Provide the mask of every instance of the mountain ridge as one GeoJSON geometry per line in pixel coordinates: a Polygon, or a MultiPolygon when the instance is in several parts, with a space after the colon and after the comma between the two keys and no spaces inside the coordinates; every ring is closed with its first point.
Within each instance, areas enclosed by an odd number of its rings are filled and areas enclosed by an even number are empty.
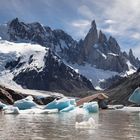
{"type": "MultiPolygon", "coordinates": [[[[122,52],[120,47],[116,40],[116,39],[111,36],[107,39],[106,35],[100,30],[98,34],[98,32],[95,20],[92,21],[90,30],[89,31],[84,39],[79,41],[74,40],[73,38],[62,30],[58,29],[53,30],[48,26],[43,26],[39,23],[38,22],[30,23],[25,23],[21,21],[20,22],[18,18],[16,18],[11,21],[12,22],[8,22],[7,27],[9,29],[6,29],[6,24],[4,31],[0,31],[0,34],[2,38],[13,42],[23,42],[39,44],[48,48],[60,57],[62,61],[65,61],[72,67],[76,65],[80,65],[77,67],[75,67],[75,69],[82,68],[78,70],[85,76],[88,77],[89,74],[84,71],[83,73],[83,68],[90,65],[91,69],[103,70],[105,73],[109,71],[114,72],[114,74],[111,74],[110,77],[107,76],[107,79],[111,77],[117,75],[115,74],[122,76],[120,75],[130,74],[136,71],[137,67],[138,69],[140,65],[140,63],[139,59],[134,57],[133,52],[130,48],[129,54],[125,53],[127,52],[122,52]],[[7,39],[6,36],[6,30],[7,32],[7,39]]],[[[106,79],[98,78],[100,76],[97,76],[98,80],[97,82],[104,81],[106,81],[106,79]]],[[[92,81],[93,80],[95,80],[93,75],[92,81]]]]}

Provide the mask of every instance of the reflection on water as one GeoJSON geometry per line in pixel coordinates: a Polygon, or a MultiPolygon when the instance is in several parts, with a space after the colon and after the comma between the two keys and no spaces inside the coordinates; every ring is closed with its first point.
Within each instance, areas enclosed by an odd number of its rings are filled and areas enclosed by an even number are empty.
{"type": "Polygon", "coordinates": [[[38,114],[31,115],[33,114],[25,115],[5,115],[1,113],[0,114],[0,140],[139,140],[140,138],[140,118],[139,113],[133,113],[118,111],[102,111],[98,114],[92,114],[88,115],[86,114],[82,114],[76,115],[68,113],[60,114],[54,114],[48,115],[38,114]],[[75,126],[75,122],[77,121],[81,121],[86,120],[90,117],[94,118],[97,125],[93,128],[85,129],[86,128],[76,129],[75,126]]]}

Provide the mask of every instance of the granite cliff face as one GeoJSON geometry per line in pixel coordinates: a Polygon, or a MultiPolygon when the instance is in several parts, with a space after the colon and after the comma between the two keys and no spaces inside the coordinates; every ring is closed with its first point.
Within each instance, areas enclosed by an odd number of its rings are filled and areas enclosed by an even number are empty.
{"type": "Polygon", "coordinates": [[[139,67],[140,65],[140,61],[134,57],[132,50],[131,49],[128,55],[126,52],[122,52],[119,45],[115,39],[111,35],[108,40],[106,36],[101,30],[98,35],[95,21],[93,21],[91,25],[91,28],[88,33],[83,42],[79,56],[79,58],[78,63],[79,61],[82,65],[85,61],[86,62],[96,67],[97,68],[107,70],[115,71],[120,73],[122,72],[129,71],[130,67],[131,66],[127,64],[130,63],[131,63],[132,67],[130,68],[134,69],[139,67]]]}

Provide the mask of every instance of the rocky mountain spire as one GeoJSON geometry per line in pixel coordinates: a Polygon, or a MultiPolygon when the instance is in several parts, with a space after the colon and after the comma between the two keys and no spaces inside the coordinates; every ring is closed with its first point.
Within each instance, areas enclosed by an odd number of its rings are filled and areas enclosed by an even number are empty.
{"type": "Polygon", "coordinates": [[[96,23],[94,19],[91,23],[91,28],[96,30],[96,23]]]}
{"type": "Polygon", "coordinates": [[[130,58],[134,57],[132,49],[130,49],[129,52],[129,57],[132,57],[130,58]]]}
{"type": "Polygon", "coordinates": [[[105,42],[107,42],[107,39],[105,34],[101,32],[103,31],[100,30],[99,34],[99,38],[98,42],[102,44],[105,42]]]}
{"type": "Polygon", "coordinates": [[[116,39],[111,36],[110,37],[108,41],[108,43],[110,51],[116,54],[119,54],[120,52],[120,47],[117,42],[116,39]]]}
{"type": "Polygon", "coordinates": [[[130,49],[129,52],[129,59],[130,63],[134,64],[135,67],[140,67],[140,62],[138,58],[135,58],[134,54],[133,53],[132,49],[130,49]]]}
{"type": "Polygon", "coordinates": [[[87,56],[91,50],[92,46],[96,44],[98,41],[98,35],[95,21],[94,19],[91,24],[91,27],[88,33],[85,38],[83,43],[83,47],[85,54],[85,56],[87,56]]]}
{"type": "Polygon", "coordinates": [[[17,25],[19,23],[19,19],[17,18],[16,18],[12,20],[9,24],[10,27],[17,25]]]}

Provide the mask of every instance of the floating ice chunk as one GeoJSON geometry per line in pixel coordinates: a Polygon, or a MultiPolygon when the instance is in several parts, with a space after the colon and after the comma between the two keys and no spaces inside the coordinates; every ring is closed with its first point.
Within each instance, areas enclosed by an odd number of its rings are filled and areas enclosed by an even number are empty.
{"type": "Polygon", "coordinates": [[[20,114],[20,112],[18,108],[19,107],[8,107],[5,111],[4,109],[4,113],[7,114],[20,114]]]}
{"type": "Polygon", "coordinates": [[[74,99],[69,99],[70,101],[71,106],[72,105],[76,105],[76,100],[74,99]]]}
{"type": "Polygon", "coordinates": [[[37,106],[37,105],[34,101],[33,103],[33,98],[30,96],[29,96],[24,99],[19,100],[15,102],[14,101],[14,106],[19,108],[21,110],[30,109],[37,106]]]}
{"type": "Polygon", "coordinates": [[[3,109],[7,107],[7,105],[1,102],[0,103],[0,109],[3,109]]]}
{"type": "Polygon", "coordinates": [[[75,109],[75,105],[71,105],[61,110],[60,112],[68,112],[75,109]]]}
{"type": "Polygon", "coordinates": [[[44,110],[37,108],[23,110],[19,110],[18,107],[15,107],[11,106],[9,107],[5,110],[4,111],[5,114],[51,114],[58,113],[58,109],[48,109],[44,110]]]}
{"type": "Polygon", "coordinates": [[[61,110],[69,106],[70,104],[70,100],[69,99],[64,97],[65,98],[63,98],[59,100],[55,100],[51,102],[44,107],[44,109],[56,109],[61,110]]]}
{"type": "Polygon", "coordinates": [[[129,96],[129,101],[137,104],[140,104],[140,87],[136,88],[130,97],[129,96]]]}
{"type": "Polygon", "coordinates": [[[34,108],[32,109],[20,110],[20,114],[49,114],[58,113],[58,109],[47,109],[43,110],[38,108],[34,108]]]}
{"type": "Polygon", "coordinates": [[[83,106],[84,110],[85,109],[90,113],[97,113],[99,111],[99,107],[97,102],[91,102],[87,103],[84,103],[83,106]]]}
{"type": "Polygon", "coordinates": [[[82,108],[76,107],[75,108],[75,109],[70,111],[70,113],[72,113],[74,115],[87,115],[88,111],[82,108]]]}
{"type": "Polygon", "coordinates": [[[28,101],[33,101],[33,97],[32,96],[28,96],[24,99],[28,101]]]}
{"type": "Polygon", "coordinates": [[[44,110],[43,110],[39,113],[42,114],[53,114],[58,113],[58,109],[46,109],[44,110]]]}
{"type": "Polygon", "coordinates": [[[91,119],[90,117],[88,121],[76,122],[75,125],[76,128],[94,128],[96,124],[94,119],[91,117],[91,119]]]}

